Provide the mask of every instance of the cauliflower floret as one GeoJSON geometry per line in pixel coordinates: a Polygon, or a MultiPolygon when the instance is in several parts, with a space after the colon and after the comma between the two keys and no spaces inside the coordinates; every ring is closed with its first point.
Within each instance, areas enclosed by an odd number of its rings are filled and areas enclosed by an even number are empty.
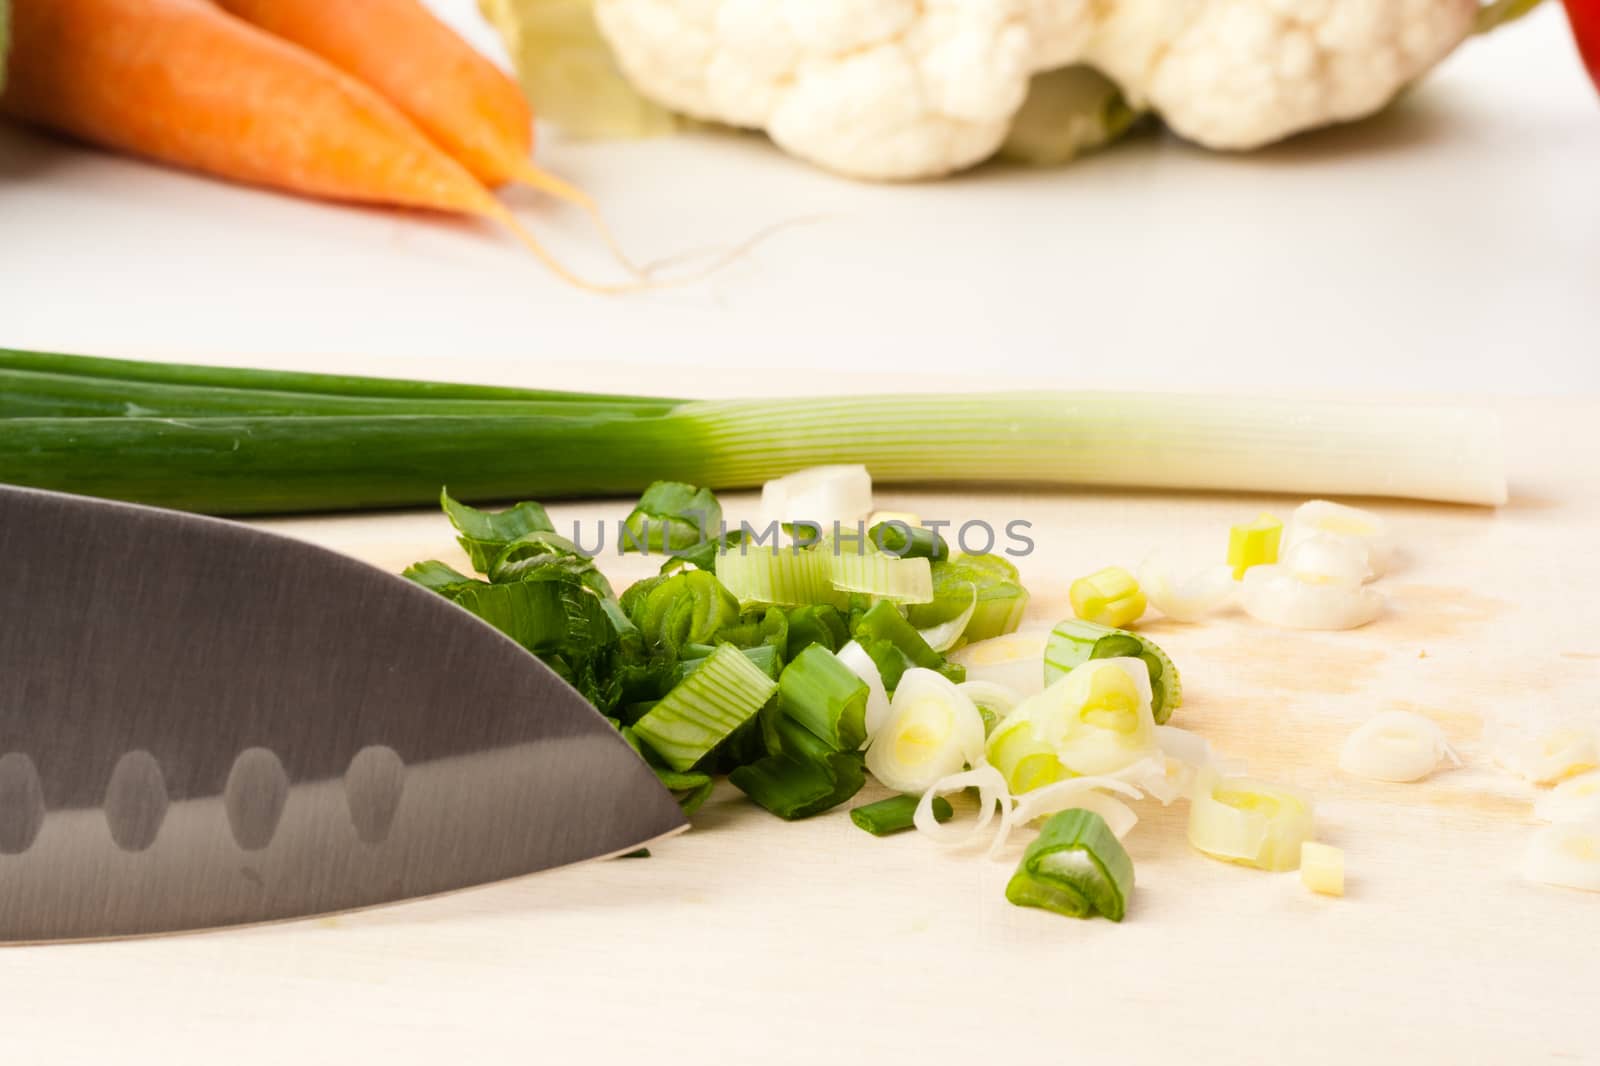
{"type": "Polygon", "coordinates": [[[1116,0],[1086,52],[1086,59],[1120,84],[1133,102],[1153,107],[1178,134],[1212,148],[1248,150],[1305,129],[1361,117],[1381,109],[1400,88],[1439,62],[1472,31],[1479,8],[1478,0],[1221,0],[1184,4],[1163,0],[1116,0]]]}
{"type": "Polygon", "coordinates": [[[698,118],[765,130],[787,151],[847,175],[878,179],[929,178],[971,165],[996,152],[1024,99],[1032,74],[1085,63],[1110,76],[1135,108],[1151,107],[1178,133],[1205,146],[1228,149],[1254,148],[1302,130],[1370,114],[1452,50],[1473,28],[1480,0],[595,0],[596,17],[629,80],[655,101],[698,118]]]}
{"type": "Polygon", "coordinates": [[[627,76],[648,95],[668,106],[701,119],[765,129],[779,145],[796,155],[850,176],[884,179],[936,176],[976,163],[996,151],[1023,100],[1037,52],[1026,0],[598,0],[595,13],[627,76]]]}

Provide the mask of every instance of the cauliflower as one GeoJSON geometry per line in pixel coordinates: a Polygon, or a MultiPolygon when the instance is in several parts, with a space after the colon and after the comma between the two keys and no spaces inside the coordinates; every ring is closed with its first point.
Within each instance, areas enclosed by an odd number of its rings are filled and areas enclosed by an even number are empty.
{"type": "Polygon", "coordinates": [[[975,164],[999,150],[1036,74],[1071,65],[1089,65],[1117,84],[1131,109],[1153,109],[1179,135],[1212,148],[1248,150],[1300,131],[1371,114],[1454,49],[1474,28],[1480,0],[594,0],[596,18],[629,81],[657,103],[699,119],[764,130],[786,151],[842,174],[869,179],[910,179],[941,175],[975,164]]]}

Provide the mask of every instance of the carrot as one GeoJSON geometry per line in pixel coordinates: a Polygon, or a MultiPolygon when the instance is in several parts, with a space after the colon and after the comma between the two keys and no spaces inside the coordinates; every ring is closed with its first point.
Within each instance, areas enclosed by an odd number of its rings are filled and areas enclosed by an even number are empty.
{"type": "Polygon", "coordinates": [[[543,249],[468,170],[434,144],[378,92],[312,54],[229,15],[206,0],[14,0],[12,61],[0,111],[102,145],[237,181],[328,199],[438,210],[485,218],[508,228],[555,273],[581,288],[599,289],[575,277],[543,249]]]}
{"type": "Polygon", "coordinates": [[[415,0],[216,0],[222,7],[267,32],[301,46],[382,93],[436,143],[491,188],[518,181],[584,209],[618,260],[637,272],[612,235],[596,205],[586,193],[535,165],[531,158],[534,138],[533,113],[516,82],[415,0]]]}

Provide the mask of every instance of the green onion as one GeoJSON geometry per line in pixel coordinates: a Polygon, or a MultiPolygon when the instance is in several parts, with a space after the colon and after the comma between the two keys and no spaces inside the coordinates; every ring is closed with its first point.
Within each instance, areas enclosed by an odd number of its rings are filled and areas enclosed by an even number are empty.
{"type": "Polygon", "coordinates": [[[1069,596],[1075,614],[1078,618],[1113,627],[1122,627],[1137,621],[1145,612],[1148,600],[1134,577],[1124,568],[1112,566],[1074,581],[1070,587],[1069,596]]]}
{"type": "Polygon", "coordinates": [[[815,644],[822,646],[835,653],[850,640],[849,629],[842,615],[834,606],[826,604],[797,607],[787,613],[788,628],[786,650],[787,657],[792,659],[808,646],[815,644]]]}
{"type": "Polygon", "coordinates": [[[779,679],[780,706],[785,714],[805,727],[836,750],[853,751],[860,748],[866,738],[865,712],[869,691],[868,685],[824,647],[814,645],[802,651],[783,671],[779,679]]]}
{"type": "Polygon", "coordinates": [[[675,552],[701,545],[713,539],[713,531],[720,529],[722,522],[722,508],[713,491],[678,482],[658,481],[648,487],[624,522],[625,533],[621,535],[621,550],[675,552]]]}
{"type": "Polygon", "coordinates": [[[414,505],[433,499],[444,482],[469,500],[640,492],[667,470],[686,482],[714,488],[754,487],[783,474],[826,463],[864,463],[879,483],[1116,485],[1356,495],[1387,495],[1483,504],[1504,503],[1507,487],[1493,414],[1452,408],[1377,406],[1319,400],[1074,392],[870,396],[689,402],[116,362],[0,350],[0,481],[216,513],[243,514],[414,505]],[[63,376],[78,391],[75,400],[60,397],[63,376]]]}
{"type": "Polygon", "coordinates": [[[554,528],[544,508],[536,502],[522,502],[504,512],[485,512],[458,502],[444,489],[439,498],[443,510],[459,534],[458,541],[467,553],[475,569],[487,573],[496,557],[512,542],[531,532],[553,532],[554,528]]]}
{"type": "Polygon", "coordinates": [[[956,684],[965,680],[965,671],[961,666],[949,662],[929,646],[924,638],[900,613],[894,604],[884,601],[876,604],[862,615],[853,630],[853,635],[879,667],[886,689],[892,694],[901,676],[910,665],[938,671],[956,684]]]}
{"type": "Polygon", "coordinates": [[[899,558],[925,558],[935,562],[948,558],[949,550],[947,542],[936,531],[896,520],[875,523],[869,530],[871,541],[882,553],[899,558]]]}
{"type": "Polygon", "coordinates": [[[637,626],[649,645],[674,653],[684,645],[708,643],[718,632],[739,620],[738,604],[713,574],[702,571],[690,571],[639,583],[629,588],[619,604],[637,626]]]}
{"type": "Polygon", "coordinates": [[[840,545],[832,557],[824,556],[829,564],[831,583],[835,589],[843,592],[869,595],[875,599],[904,604],[930,603],[934,597],[929,559],[919,557],[898,558],[872,550],[857,551],[840,545]]]}
{"type": "Polygon", "coordinates": [[[1051,632],[1044,654],[1044,683],[1048,686],[1063,677],[1074,668],[1092,659],[1135,658],[1142,660],[1149,670],[1152,693],[1152,710],[1157,724],[1165,724],[1182,702],[1181,678],[1174,663],[1154,642],[1139,634],[1077,619],[1069,619],[1058,624],[1051,632]]]}
{"type": "Polygon", "coordinates": [[[908,610],[909,621],[919,629],[929,629],[950,622],[971,606],[974,613],[963,628],[962,635],[969,643],[989,639],[1014,632],[1021,623],[1030,595],[1020,581],[1017,568],[1008,560],[996,554],[973,555],[961,554],[947,560],[933,562],[931,567],[934,595],[932,603],[911,606],[908,610]]]}
{"type": "MultiPolygon", "coordinates": [[[[740,648],[741,653],[754,665],[770,678],[778,680],[784,668],[783,660],[776,648],[766,643],[750,647],[740,648]]],[[[692,658],[681,658],[674,669],[673,684],[681,683],[710,660],[709,656],[692,658]]]]}
{"type": "Polygon", "coordinates": [[[716,560],[716,575],[741,604],[767,604],[790,606],[836,602],[838,598],[831,585],[829,559],[816,551],[789,547],[754,547],[742,544],[716,560]]]}
{"type": "Polygon", "coordinates": [[[783,713],[773,717],[773,727],[778,751],[754,763],[736,768],[729,775],[730,781],[763,808],[787,820],[809,817],[833,808],[856,794],[865,783],[862,757],[859,753],[832,750],[827,743],[783,713]]]}
{"type": "MultiPolygon", "coordinates": [[[[919,796],[901,795],[854,808],[850,812],[850,818],[856,826],[876,836],[883,837],[914,829],[914,817],[919,801],[919,796]]],[[[937,823],[948,822],[954,814],[950,803],[942,797],[934,797],[932,804],[932,810],[937,823]]]]}
{"type": "Polygon", "coordinates": [[[1026,850],[1006,889],[1006,898],[1015,905],[1047,909],[1069,917],[1087,918],[1097,913],[1119,923],[1126,912],[1126,900],[1134,886],[1134,870],[1130,857],[1099,815],[1083,809],[1070,809],[1053,816],[1026,850]]]}
{"type": "Polygon", "coordinates": [[[763,707],[779,686],[732,645],[723,645],[703,665],[673,689],[633,726],[635,734],[673,770],[689,771],[763,707]]]}

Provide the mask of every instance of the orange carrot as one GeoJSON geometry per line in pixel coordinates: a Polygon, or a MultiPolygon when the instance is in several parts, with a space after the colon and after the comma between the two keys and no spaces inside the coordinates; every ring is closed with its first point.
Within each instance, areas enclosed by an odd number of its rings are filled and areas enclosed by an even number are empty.
{"type": "Polygon", "coordinates": [[[492,220],[514,231],[553,271],[574,284],[590,289],[547,254],[469,171],[435,145],[378,92],[312,54],[261,31],[204,0],[14,0],[10,71],[0,111],[99,144],[239,181],[324,198],[456,212],[492,220]]]}
{"type": "Polygon", "coordinates": [[[516,82],[431,13],[419,0],[216,0],[223,8],[268,32],[303,47],[379,91],[440,146],[486,184],[495,187],[516,181],[573,203],[588,212],[616,257],[631,268],[588,194],[533,164],[533,114],[516,82]]]}

